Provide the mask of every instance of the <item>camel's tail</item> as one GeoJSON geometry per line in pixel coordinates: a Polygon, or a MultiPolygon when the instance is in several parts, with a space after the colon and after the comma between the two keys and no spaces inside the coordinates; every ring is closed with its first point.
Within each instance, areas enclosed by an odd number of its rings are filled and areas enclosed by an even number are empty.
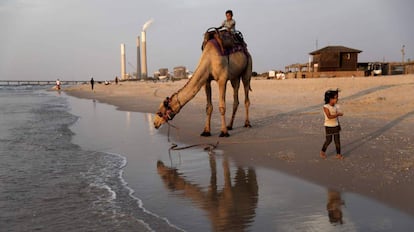
{"type": "Polygon", "coordinates": [[[244,84],[248,84],[249,88],[249,91],[253,91],[252,90],[250,83],[252,74],[252,68],[253,64],[251,55],[247,51],[246,55],[248,60],[248,63],[246,67],[245,74],[244,74],[247,79],[246,79],[244,84]]]}

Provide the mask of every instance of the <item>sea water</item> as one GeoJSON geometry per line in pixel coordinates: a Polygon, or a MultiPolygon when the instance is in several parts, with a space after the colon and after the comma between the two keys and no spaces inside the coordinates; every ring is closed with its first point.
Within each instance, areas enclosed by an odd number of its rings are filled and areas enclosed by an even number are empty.
{"type": "Polygon", "coordinates": [[[173,226],[149,213],[144,213],[135,199],[130,196],[130,191],[120,177],[123,168],[126,164],[126,159],[121,155],[81,149],[78,145],[72,143],[73,133],[69,127],[78,121],[79,117],[69,113],[69,105],[66,97],[60,96],[58,92],[47,92],[32,86],[21,86],[19,87],[0,87],[0,187],[0,231],[151,231],[155,229],[172,231],[176,230],[173,226]],[[151,221],[152,225],[147,225],[146,220],[151,221]]]}
{"type": "Polygon", "coordinates": [[[0,231],[406,231],[414,228],[413,217],[377,202],[352,193],[340,193],[275,171],[253,166],[239,166],[231,160],[231,155],[219,150],[210,153],[198,148],[176,151],[168,150],[171,144],[166,137],[153,129],[150,114],[117,111],[114,107],[91,100],[76,99],[59,92],[48,92],[36,87],[21,87],[0,87],[0,231]],[[333,205],[342,222],[332,221],[327,208],[331,203],[328,196],[333,196],[333,205]]]}

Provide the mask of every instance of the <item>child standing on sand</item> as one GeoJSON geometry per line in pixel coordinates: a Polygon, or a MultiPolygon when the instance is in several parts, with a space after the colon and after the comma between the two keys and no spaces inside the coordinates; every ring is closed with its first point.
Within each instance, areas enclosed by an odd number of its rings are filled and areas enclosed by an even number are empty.
{"type": "Polygon", "coordinates": [[[341,126],[340,128],[338,117],[343,115],[343,113],[339,111],[337,104],[338,100],[338,95],[339,89],[335,90],[329,90],[325,92],[325,105],[323,106],[324,116],[325,120],[324,123],[326,134],[326,139],[324,143],[321,151],[320,156],[325,159],[327,157],[325,153],[329,145],[332,141],[332,136],[334,139],[337,154],[335,158],[341,159],[345,158],[341,155],[340,134],[341,126]]]}

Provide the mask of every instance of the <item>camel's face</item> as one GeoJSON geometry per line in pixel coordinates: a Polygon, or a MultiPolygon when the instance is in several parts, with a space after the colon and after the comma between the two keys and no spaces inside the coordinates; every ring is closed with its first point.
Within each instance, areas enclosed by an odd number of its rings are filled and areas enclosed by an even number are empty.
{"type": "Polygon", "coordinates": [[[157,113],[155,114],[154,121],[154,127],[157,129],[163,124],[167,122],[166,117],[167,110],[166,109],[163,105],[164,104],[161,104],[159,109],[157,113]]]}
{"type": "Polygon", "coordinates": [[[156,114],[154,118],[154,127],[157,129],[163,124],[166,122],[164,118],[159,116],[159,115],[156,114]]]}

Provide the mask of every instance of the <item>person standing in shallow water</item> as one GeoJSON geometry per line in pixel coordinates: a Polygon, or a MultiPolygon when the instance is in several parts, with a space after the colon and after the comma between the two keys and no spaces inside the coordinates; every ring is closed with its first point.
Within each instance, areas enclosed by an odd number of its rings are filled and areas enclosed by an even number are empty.
{"type": "Polygon", "coordinates": [[[94,81],[93,76],[90,81],[92,91],[94,88],[94,81]]]}
{"type": "Polygon", "coordinates": [[[57,79],[56,82],[56,86],[57,90],[60,90],[61,88],[61,83],[59,79],[57,79]]]}
{"type": "Polygon", "coordinates": [[[329,90],[325,92],[325,104],[323,107],[325,121],[324,122],[325,129],[326,135],[326,139],[323,145],[321,150],[320,155],[323,159],[327,158],[326,153],[327,148],[332,141],[332,136],[334,139],[337,154],[335,158],[342,159],[344,158],[342,154],[341,155],[340,133],[341,128],[339,122],[338,117],[343,116],[343,113],[339,111],[339,107],[337,106],[338,98],[338,94],[339,90],[329,90]]]}

